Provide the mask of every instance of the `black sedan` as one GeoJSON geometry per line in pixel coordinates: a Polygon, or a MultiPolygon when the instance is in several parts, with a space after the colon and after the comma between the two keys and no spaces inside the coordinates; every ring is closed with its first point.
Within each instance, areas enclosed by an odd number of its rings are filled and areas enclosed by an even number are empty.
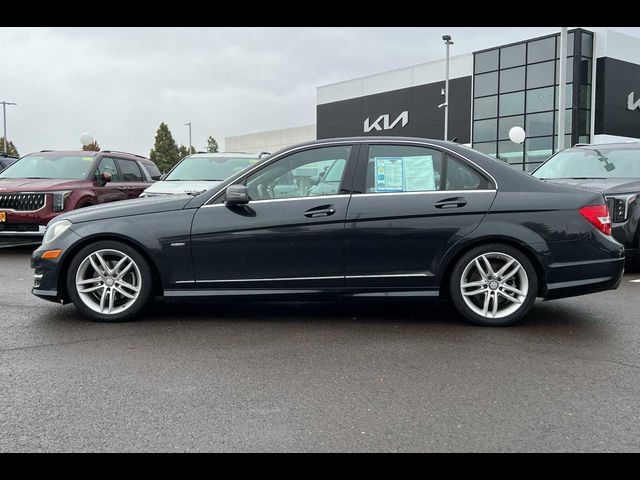
{"type": "Polygon", "coordinates": [[[609,207],[612,223],[612,234],[615,239],[624,245],[627,265],[636,270],[640,269],[640,202],[637,198],[640,194],[640,141],[608,144],[580,145],[562,151],[553,156],[532,174],[541,179],[598,191],[604,194],[609,207]]]}
{"type": "Polygon", "coordinates": [[[317,141],[287,148],[198,195],[140,199],[87,208],[63,214],[49,224],[41,247],[33,252],[32,265],[35,270],[34,294],[44,299],[73,304],[94,320],[113,321],[134,317],[153,296],[171,297],[321,295],[368,297],[419,297],[436,300],[448,298],[469,321],[484,325],[508,325],[520,319],[531,309],[536,297],[551,299],[617,288],[623,274],[624,248],[611,237],[608,209],[602,194],[550,183],[546,183],[473,150],[453,143],[416,138],[382,137],[359,137],[317,141]]]}

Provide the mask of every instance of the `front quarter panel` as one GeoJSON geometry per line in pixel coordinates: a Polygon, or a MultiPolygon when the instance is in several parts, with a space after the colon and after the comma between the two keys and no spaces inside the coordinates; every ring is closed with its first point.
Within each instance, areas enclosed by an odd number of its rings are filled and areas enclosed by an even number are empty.
{"type": "Polygon", "coordinates": [[[196,209],[187,209],[119,217],[87,222],[75,223],[70,227],[69,231],[49,244],[41,245],[34,253],[32,259],[32,267],[48,273],[43,278],[46,282],[42,289],[64,291],[63,275],[70,261],[79,250],[90,243],[102,240],[119,240],[138,248],[152,263],[160,277],[163,289],[175,286],[179,281],[190,281],[194,279],[190,248],[190,228],[196,209]],[[44,251],[58,248],[63,250],[61,257],[53,262],[39,258],[44,251]]]}

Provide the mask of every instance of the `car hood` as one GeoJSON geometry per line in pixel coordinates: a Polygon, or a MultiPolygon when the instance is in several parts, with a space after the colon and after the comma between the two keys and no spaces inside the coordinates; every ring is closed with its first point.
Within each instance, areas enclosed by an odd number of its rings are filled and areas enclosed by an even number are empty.
{"type": "Polygon", "coordinates": [[[119,201],[93,206],[83,208],[65,213],[55,218],[55,220],[67,219],[73,223],[78,223],[127,216],[164,212],[182,209],[193,197],[188,195],[174,195],[163,197],[148,197],[130,200],[119,201]]]}
{"type": "Polygon", "coordinates": [[[221,183],[220,181],[157,181],[143,192],[145,194],[152,194],[156,195],[163,194],[173,194],[194,193],[204,191],[221,183]]]}
{"type": "Polygon", "coordinates": [[[43,192],[59,190],[72,190],[78,188],[86,187],[90,182],[84,180],[62,179],[27,179],[5,178],[0,178],[0,193],[15,192],[43,192]]]}
{"type": "Polygon", "coordinates": [[[546,181],[579,187],[586,189],[594,190],[603,192],[605,194],[614,194],[640,192],[640,178],[614,178],[600,179],[596,178],[590,179],[545,179],[546,181]]]}

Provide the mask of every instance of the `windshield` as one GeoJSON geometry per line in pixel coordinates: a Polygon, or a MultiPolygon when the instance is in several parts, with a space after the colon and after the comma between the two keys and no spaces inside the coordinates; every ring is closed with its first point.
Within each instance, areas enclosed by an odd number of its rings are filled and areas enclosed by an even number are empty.
{"type": "Polygon", "coordinates": [[[94,156],[82,156],[28,155],[19,160],[0,173],[0,178],[32,178],[55,179],[85,179],[87,176],[94,160],[94,156]]]}
{"type": "Polygon", "coordinates": [[[562,151],[552,157],[536,171],[533,176],[540,178],[640,178],[640,148],[607,148],[603,147],[598,149],[594,148],[573,148],[562,151]]]}
{"type": "Polygon", "coordinates": [[[244,157],[213,157],[187,157],[180,162],[169,174],[165,179],[167,181],[222,181],[239,172],[247,167],[256,163],[259,159],[244,157]]]}

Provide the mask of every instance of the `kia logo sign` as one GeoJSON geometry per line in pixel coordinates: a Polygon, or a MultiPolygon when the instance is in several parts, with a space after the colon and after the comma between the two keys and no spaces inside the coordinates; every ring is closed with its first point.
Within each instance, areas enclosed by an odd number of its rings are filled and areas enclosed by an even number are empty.
{"type": "Polygon", "coordinates": [[[390,115],[388,114],[381,115],[372,123],[370,123],[370,119],[371,118],[367,117],[364,122],[364,132],[366,133],[370,132],[374,130],[378,131],[387,130],[393,129],[397,124],[401,122],[401,127],[405,127],[409,121],[408,111],[404,111],[390,124],[390,115]]]}
{"type": "Polygon", "coordinates": [[[640,98],[639,100],[634,102],[634,93],[633,91],[628,95],[627,102],[627,109],[631,111],[635,110],[640,108],[640,98]]]}

